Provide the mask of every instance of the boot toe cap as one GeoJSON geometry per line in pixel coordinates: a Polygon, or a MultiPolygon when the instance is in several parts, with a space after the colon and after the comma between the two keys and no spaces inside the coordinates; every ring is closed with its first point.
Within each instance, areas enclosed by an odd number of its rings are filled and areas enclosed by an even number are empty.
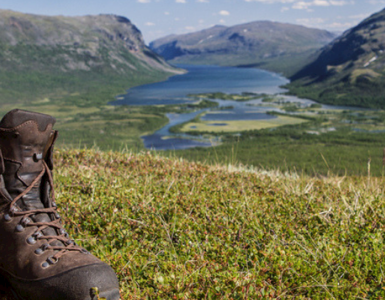
{"type": "Polygon", "coordinates": [[[104,263],[100,263],[76,268],[66,272],[47,278],[36,281],[17,281],[12,284],[15,292],[19,295],[20,299],[31,300],[37,299],[42,300],[56,299],[59,300],[95,300],[101,298],[108,300],[120,300],[119,289],[119,284],[116,276],[111,267],[104,263]]]}

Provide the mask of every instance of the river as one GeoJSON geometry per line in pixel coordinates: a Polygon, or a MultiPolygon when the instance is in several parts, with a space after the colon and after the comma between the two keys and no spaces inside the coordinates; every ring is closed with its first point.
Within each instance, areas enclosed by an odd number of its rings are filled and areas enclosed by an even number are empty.
{"type": "MultiPolygon", "coordinates": [[[[280,87],[290,82],[289,80],[277,74],[260,69],[248,68],[186,65],[178,65],[178,67],[188,70],[186,74],[174,76],[165,81],[136,87],[129,89],[126,94],[118,96],[116,101],[111,102],[112,105],[165,105],[190,103],[195,100],[186,96],[192,94],[219,92],[233,94],[239,94],[245,92],[261,94],[279,94],[286,91],[280,87]]],[[[171,127],[191,120],[204,110],[183,114],[166,114],[170,121],[167,125],[153,134],[142,137],[145,147],[151,149],[159,150],[182,149],[194,147],[209,147],[215,145],[217,141],[206,140],[202,137],[198,137],[185,134],[175,134],[168,132],[171,127]]],[[[217,126],[221,126],[221,121],[232,120],[253,120],[273,118],[275,117],[267,114],[268,111],[277,110],[275,107],[256,106],[261,103],[261,99],[245,102],[217,100],[220,107],[232,105],[231,109],[223,110],[219,113],[208,113],[204,116],[204,120],[213,120],[218,121],[217,126]]],[[[309,105],[316,102],[310,100],[302,99],[292,96],[283,96],[286,101],[294,101],[309,105]]]]}

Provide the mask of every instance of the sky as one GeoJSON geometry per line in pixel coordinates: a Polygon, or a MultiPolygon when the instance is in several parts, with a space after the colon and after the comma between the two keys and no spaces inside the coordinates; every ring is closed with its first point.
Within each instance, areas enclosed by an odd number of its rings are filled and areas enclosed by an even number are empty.
{"type": "Polygon", "coordinates": [[[342,32],[356,25],[368,16],[385,8],[385,0],[64,0],[0,0],[0,9],[8,9],[25,13],[45,15],[59,15],[72,16],[106,14],[115,14],[127,17],[137,26],[142,33],[147,44],[155,39],[172,34],[182,34],[200,30],[217,25],[229,26],[261,20],[266,20],[303,25],[309,27],[324,29],[335,32],[342,32]]]}

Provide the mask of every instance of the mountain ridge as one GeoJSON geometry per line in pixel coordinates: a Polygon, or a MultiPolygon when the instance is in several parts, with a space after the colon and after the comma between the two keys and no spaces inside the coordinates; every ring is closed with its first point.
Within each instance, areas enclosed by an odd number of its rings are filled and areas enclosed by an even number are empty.
{"type": "MultiPolygon", "coordinates": [[[[305,53],[309,53],[323,46],[335,38],[334,34],[324,30],[316,29],[311,29],[303,26],[269,21],[257,21],[228,27],[226,26],[215,26],[196,32],[180,35],[172,35],[153,41],[148,45],[151,49],[172,63],[194,63],[213,64],[231,66],[257,66],[269,69],[274,69],[273,64],[277,64],[280,60],[296,57],[305,53]]],[[[277,70],[281,72],[285,70],[277,70]]]]}
{"type": "Polygon", "coordinates": [[[110,91],[116,86],[116,94],[132,86],[166,79],[169,76],[183,72],[167,63],[164,59],[149,49],[145,44],[140,30],[126,17],[110,14],[79,16],[75,17],[59,16],[47,16],[21,13],[8,10],[0,10],[0,102],[14,102],[16,97],[24,102],[51,94],[67,93],[89,93],[92,89],[99,90],[106,84],[111,85],[110,91]],[[22,93],[26,86],[34,92],[22,93]]]}
{"type": "Polygon", "coordinates": [[[310,63],[305,66],[290,78],[294,81],[288,86],[293,93],[325,103],[384,108],[385,106],[382,96],[385,92],[385,9],[376,13],[365,19],[356,26],[346,31],[331,43],[322,48],[310,63]]]}
{"type": "MultiPolygon", "coordinates": [[[[97,60],[95,56],[99,55],[98,52],[102,46],[118,46],[122,47],[140,60],[146,63],[151,63],[161,69],[173,70],[163,62],[161,58],[154,55],[148,57],[149,49],[145,46],[140,30],[125,17],[111,14],[101,14],[96,16],[92,15],[72,17],[60,16],[44,16],[14,12],[9,10],[0,10],[0,43],[15,46],[22,43],[22,44],[38,46],[60,46],[71,47],[77,54],[86,55],[97,60]],[[156,57],[156,63],[150,61],[156,57]]],[[[118,57],[113,57],[120,62],[124,62],[118,57]]]]}

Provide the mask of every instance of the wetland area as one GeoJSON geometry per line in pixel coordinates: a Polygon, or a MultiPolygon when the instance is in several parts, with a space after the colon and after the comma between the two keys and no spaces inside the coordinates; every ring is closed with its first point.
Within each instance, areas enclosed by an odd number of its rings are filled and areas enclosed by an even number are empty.
{"type": "Polygon", "coordinates": [[[290,81],[278,74],[259,69],[249,68],[181,65],[177,66],[188,70],[186,74],[171,77],[166,81],[135,87],[128,90],[126,94],[118,96],[116,101],[109,103],[115,106],[121,105],[136,106],[149,106],[162,108],[169,107],[171,111],[165,113],[169,121],[167,125],[151,134],[141,136],[146,148],[156,150],[177,150],[198,147],[206,147],[217,146],[223,142],[223,136],[238,135],[243,132],[265,129],[273,131],[282,126],[293,126],[308,123],[308,128],[303,129],[305,134],[318,135],[348,128],[353,132],[379,133],[385,130],[383,122],[383,112],[359,108],[323,105],[307,99],[301,99],[294,96],[286,95],[283,86],[290,81]]]}
{"type": "Polygon", "coordinates": [[[384,176],[383,158],[385,135],[385,111],[325,105],[286,94],[285,86],[289,81],[278,74],[258,69],[205,66],[181,66],[189,72],[174,76],[165,81],[133,87],[116,97],[105,97],[105,105],[96,105],[77,95],[77,102],[49,98],[31,103],[22,108],[54,115],[57,120],[56,127],[60,132],[57,147],[89,148],[96,147],[102,150],[133,151],[156,151],[158,155],[176,157],[212,164],[233,165],[292,173],[324,176],[329,174],[342,175],[359,175],[384,176]]]}

